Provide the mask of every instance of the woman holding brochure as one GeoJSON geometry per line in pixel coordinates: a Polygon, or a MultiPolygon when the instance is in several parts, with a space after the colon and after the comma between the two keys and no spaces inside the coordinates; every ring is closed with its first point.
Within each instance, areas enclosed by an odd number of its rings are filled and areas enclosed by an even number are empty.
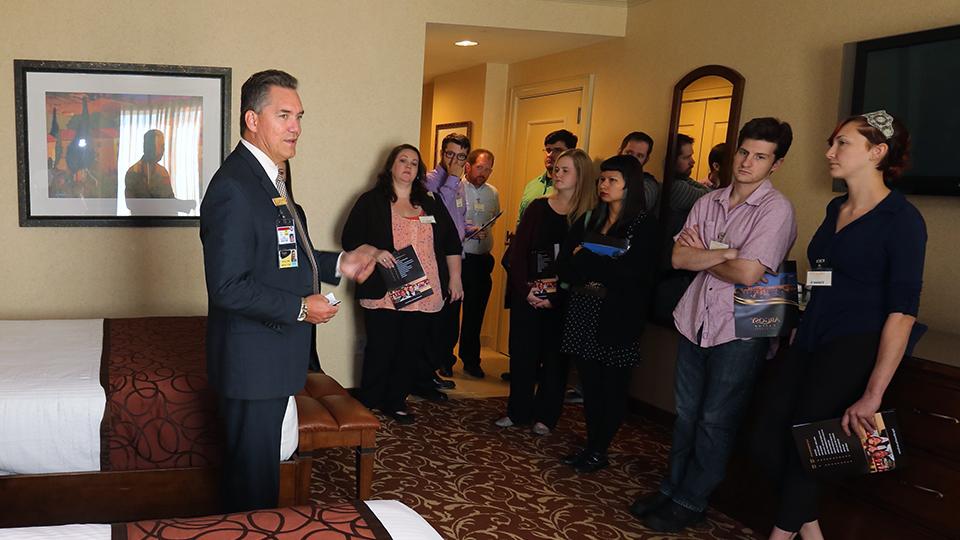
{"type": "Polygon", "coordinates": [[[510,354],[510,393],[506,415],[495,422],[499,428],[533,423],[532,432],[538,435],[546,435],[554,428],[560,416],[569,365],[567,358],[559,354],[560,304],[562,296],[556,287],[556,258],[570,225],[593,207],[596,195],[592,185],[592,161],[582,149],[571,149],[562,153],[555,162],[553,174],[554,190],[550,196],[533,200],[523,213],[509,252],[508,286],[511,302],[509,350],[510,354]]]}
{"type": "Polygon", "coordinates": [[[426,171],[416,147],[404,144],[391,151],[373,189],[361,195],[350,212],[342,234],[342,246],[372,245],[380,250],[375,256],[380,267],[366,282],[357,285],[356,291],[363,313],[367,335],[359,397],[368,408],[380,410],[401,424],[413,424],[414,416],[406,411],[405,401],[412,381],[419,374],[431,375],[433,369],[426,356],[430,329],[444,302],[460,300],[463,295],[461,280],[461,245],[457,231],[443,204],[427,191],[422,181],[426,171]],[[411,280],[418,272],[422,267],[422,278],[411,280]]]}
{"type": "Polygon", "coordinates": [[[654,218],[645,212],[645,205],[641,164],[633,156],[613,156],[602,163],[597,188],[600,203],[592,213],[579,219],[572,227],[560,255],[559,276],[562,286],[569,286],[570,293],[564,316],[561,351],[574,357],[582,384],[587,431],[587,447],[564,458],[563,462],[581,473],[593,472],[608,466],[607,450],[623,420],[631,371],[640,361],[639,340],[648,308],[656,264],[657,228],[654,218]]]}
{"type": "Polygon", "coordinates": [[[817,480],[803,469],[790,432],[792,425],[841,417],[841,427],[845,432],[871,433],[885,391],[903,356],[922,332],[922,325],[915,325],[919,305],[927,235],[924,220],[915,207],[890,186],[908,165],[909,135],[901,122],[882,110],[844,119],[829,137],[826,155],[832,177],[846,181],[848,192],[828,203],[825,219],[811,240],[807,251],[810,267],[806,282],[813,292],[800,324],[792,349],[788,352],[775,381],[777,395],[764,410],[765,444],[756,444],[759,454],[780,478],[781,498],[771,539],[787,539],[799,534],[805,539],[823,539],[818,521],[817,480]]]}

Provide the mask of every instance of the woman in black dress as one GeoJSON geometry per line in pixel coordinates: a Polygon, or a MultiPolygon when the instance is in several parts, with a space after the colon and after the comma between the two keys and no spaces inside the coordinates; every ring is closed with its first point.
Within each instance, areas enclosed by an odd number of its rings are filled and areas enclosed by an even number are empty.
{"type": "Polygon", "coordinates": [[[589,216],[584,216],[573,225],[560,256],[560,281],[570,289],[563,326],[561,352],[574,357],[582,384],[587,431],[587,443],[585,448],[564,458],[564,462],[582,473],[595,471],[608,466],[607,450],[624,417],[631,371],[640,361],[639,341],[649,304],[656,261],[657,231],[655,220],[645,209],[641,163],[631,156],[615,156],[603,162],[597,187],[600,204],[589,216]],[[623,251],[611,254],[592,251],[585,243],[617,245],[623,251]]]}

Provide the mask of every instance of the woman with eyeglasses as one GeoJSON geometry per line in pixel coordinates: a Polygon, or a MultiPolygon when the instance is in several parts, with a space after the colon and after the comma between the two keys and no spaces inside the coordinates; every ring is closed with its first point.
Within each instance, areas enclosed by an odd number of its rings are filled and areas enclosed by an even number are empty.
{"type": "Polygon", "coordinates": [[[557,288],[556,259],[570,225],[594,206],[597,197],[592,185],[592,162],[584,150],[572,149],[559,154],[553,172],[553,192],[550,196],[533,200],[525,210],[510,248],[508,282],[511,306],[509,349],[510,355],[510,393],[506,414],[494,423],[500,428],[533,423],[532,432],[538,435],[547,435],[554,428],[561,412],[569,361],[559,353],[560,305],[562,294],[557,288]]]}
{"type": "MultiPolygon", "coordinates": [[[[360,196],[349,215],[342,234],[342,246],[372,245],[380,250],[375,256],[380,267],[392,269],[397,263],[394,252],[411,246],[424,271],[431,294],[408,304],[395,303],[393,291],[388,291],[383,274],[378,271],[356,288],[366,327],[366,340],[359,396],[365,406],[380,410],[400,424],[412,424],[416,419],[407,411],[405,401],[412,381],[420,374],[430,372],[427,347],[431,344],[433,319],[441,311],[446,297],[453,301],[461,300],[463,294],[460,277],[461,245],[455,228],[443,204],[427,191],[422,182],[425,170],[416,147],[404,144],[394,148],[388,156],[373,188],[360,196]]],[[[410,289],[410,296],[415,296],[411,285],[402,290],[410,289]]]]}
{"type": "Polygon", "coordinates": [[[876,429],[875,418],[887,388],[902,358],[925,328],[915,324],[919,306],[927,235],[923,217],[903,195],[890,187],[908,166],[910,136],[901,122],[883,110],[844,119],[829,137],[826,157],[832,177],[846,181],[847,193],[829,202],[824,220],[810,241],[807,252],[811,272],[807,276],[808,286],[816,281],[792,346],[771,383],[772,394],[764,407],[755,447],[760,461],[778,476],[781,484],[779,509],[770,539],[788,539],[800,534],[805,540],[824,538],[818,522],[818,480],[804,470],[790,431],[792,425],[841,417],[844,431],[868,435],[876,429]]]}
{"type": "Polygon", "coordinates": [[[569,285],[570,291],[565,310],[560,352],[574,357],[582,385],[587,432],[586,447],[565,457],[562,461],[580,473],[594,472],[609,465],[607,451],[621,424],[625,413],[631,371],[640,361],[639,341],[649,304],[656,264],[657,228],[655,219],[645,211],[642,165],[633,156],[621,155],[606,159],[600,166],[601,173],[596,185],[600,205],[587,216],[583,216],[572,226],[560,255],[559,275],[562,285],[569,285]]]}

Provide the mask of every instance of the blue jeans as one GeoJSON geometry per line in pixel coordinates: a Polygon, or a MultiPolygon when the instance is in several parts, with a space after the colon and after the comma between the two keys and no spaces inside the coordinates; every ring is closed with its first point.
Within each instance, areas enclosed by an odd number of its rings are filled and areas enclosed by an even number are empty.
{"type": "Polygon", "coordinates": [[[698,512],[706,508],[709,496],[723,479],[736,432],[752,393],[754,383],[769,346],[768,338],[737,340],[712,347],[701,347],[682,337],[678,349],[676,368],[675,394],[677,411],[669,460],[669,470],[660,487],[660,491],[685,508],[698,512]]]}

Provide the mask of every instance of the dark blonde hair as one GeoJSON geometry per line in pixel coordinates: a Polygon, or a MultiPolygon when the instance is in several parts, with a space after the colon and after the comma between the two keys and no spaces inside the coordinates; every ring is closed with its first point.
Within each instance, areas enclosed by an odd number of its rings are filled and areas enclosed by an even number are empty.
{"type": "Polygon", "coordinates": [[[573,160],[578,180],[571,202],[571,209],[566,216],[568,224],[572,224],[597,205],[597,195],[594,180],[596,176],[591,158],[584,150],[573,148],[565,151],[558,156],[555,163],[559,163],[560,158],[568,157],[573,160]]]}

